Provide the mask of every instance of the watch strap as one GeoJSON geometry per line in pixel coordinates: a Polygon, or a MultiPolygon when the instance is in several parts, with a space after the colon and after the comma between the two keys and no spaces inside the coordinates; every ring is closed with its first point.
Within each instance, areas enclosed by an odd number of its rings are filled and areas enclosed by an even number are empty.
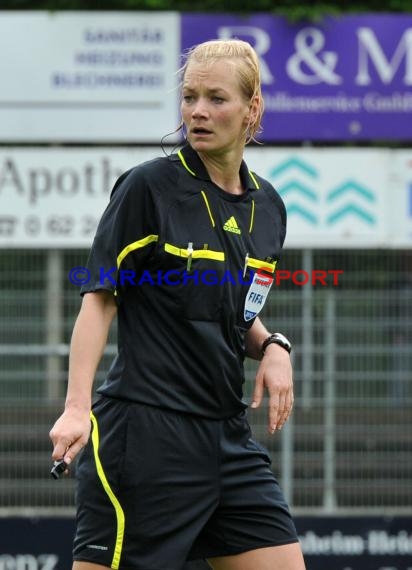
{"type": "Polygon", "coordinates": [[[273,333],[263,341],[261,348],[262,355],[264,355],[266,349],[269,344],[277,344],[283,348],[289,353],[291,352],[292,346],[290,342],[283,334],[279,333],[273,333]]]}

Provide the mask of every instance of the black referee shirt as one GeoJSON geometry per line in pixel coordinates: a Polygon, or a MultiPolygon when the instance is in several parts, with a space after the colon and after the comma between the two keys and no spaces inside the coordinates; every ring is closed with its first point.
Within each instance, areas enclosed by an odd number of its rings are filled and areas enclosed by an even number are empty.
{"type": "Polygon", "coordinates": [[[124,173],[116,183],[109,203],[101,219],[91,250],[88,263],[91,281],[81,289],[81,294],[102,289],[113,291],[118,303],[118,353],[99,392],[105,395],[213,418],[231,417],[247,406],[242,400],[244,337],[264,300],[251,284],[253,273],[273,274],[286,232],[286,214],[283,202],[270,183],[248,170],[242,161],[240,175],[245,192],[241,195],[231,195],[213,183],[196,152],[188,144],[176,154],[146,162],[124,173]]]}

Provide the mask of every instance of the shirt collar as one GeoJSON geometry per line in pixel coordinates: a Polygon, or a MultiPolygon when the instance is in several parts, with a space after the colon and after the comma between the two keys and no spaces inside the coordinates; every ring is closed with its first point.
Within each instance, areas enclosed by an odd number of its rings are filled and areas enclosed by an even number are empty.
{"type": "MultiPolygon", "coordinates": [[[[177,154],[184,168],[194,177],[204,180],[211,181],[210,177],[205,166],[196,151],[187,143],[177,154]]],[[[249,171],[244,159],[242,161],[239,172],[243,187],[247,190],[257,190],[259,186],[258,182],[253,174],[249,171]]]]}

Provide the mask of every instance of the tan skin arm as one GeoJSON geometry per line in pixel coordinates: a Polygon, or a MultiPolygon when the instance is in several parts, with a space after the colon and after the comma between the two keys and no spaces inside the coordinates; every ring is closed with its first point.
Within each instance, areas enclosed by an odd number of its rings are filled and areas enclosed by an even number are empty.
{"type": "Polygon", "coordinates": [[[117,311],[116,304],[112,293],[105,291],[84,294],[80,311],[74,326],[71,343],[69,362],[69,374],[65,410],[55,423],[49,434],[54,447],[52,457],[55,460],[63,459],[68,465],[86,444],[90,434],[90,417],[92,390],[95,374],[106,344],[111,323],[117,311]]]}
{"type": "Polygon", "coordinates": [[[269,344],[262,359],[261,346],[263,342],[270,334],[258,317],[256,318],[252,326],[247,333],[245,338],[246,356],[261,361],[256,374],[254,391],[252,399],[251,408],[256,408],[260,406],[266,389],[269,395],[268,430],[271,434],[276,430],[280,430],[290,415],[294,401],[293,390],[293,372],[289,353],[283,348],[276,344],[269,344]]]}

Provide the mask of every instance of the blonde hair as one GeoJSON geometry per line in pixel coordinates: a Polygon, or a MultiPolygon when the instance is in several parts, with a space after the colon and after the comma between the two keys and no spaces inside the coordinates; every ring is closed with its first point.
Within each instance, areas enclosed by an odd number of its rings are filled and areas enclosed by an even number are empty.
{"type": "Polygon", "coordinates": [[[246,144],[252,140],[255,140],[255,136],[262,131],[261,122],[264,110],[264,103],[261,88],[261,80],[259,62],[258,56],[250,44],[244,41],[236,39],[229,40],[210,40],[193,47],[186,52],[184,64],[179,71],[183,83],[185,74],[190,63],[194,62],[199,63],[213,63],[220,59],[234,59],[237,64],[235,68],[239,79],[239,85],[245,100],[250,104],[256,96],[258,98],[258,110],[255,119],[249,123],[247,130],[247,139],[246,144]]]}

